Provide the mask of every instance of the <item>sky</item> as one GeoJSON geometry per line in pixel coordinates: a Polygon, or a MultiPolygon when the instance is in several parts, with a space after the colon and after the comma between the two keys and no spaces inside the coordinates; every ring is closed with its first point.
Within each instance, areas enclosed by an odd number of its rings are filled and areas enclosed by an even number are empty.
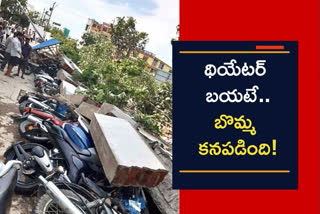
{"type": "Polygon", "coordinates": [[[28,3],[32,5],[36,10],[42,13],[44,8],[48,9],[54,2],[57,2],[57,6],[53,12],[51,20],[60,24],[64,27],[70,29],[70,37],[77,39],[80,39],[85,29],[88,18],[92,18],[101,23],[103,22],[112,23],[115,18],[121,16],[133,16],[137,21],[137,30],[149,33],[149,41],[145,49],[154,53],[159,58],[171,66],[172,62],[172,52],[171,39],[176,37],[176,27],[179,23],[179,0],[28,0],[28,3]]]}

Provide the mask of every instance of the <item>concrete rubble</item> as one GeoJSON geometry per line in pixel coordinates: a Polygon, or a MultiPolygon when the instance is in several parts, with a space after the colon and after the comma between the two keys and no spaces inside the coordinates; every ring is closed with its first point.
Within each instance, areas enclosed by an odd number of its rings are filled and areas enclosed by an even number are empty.
{"type": "Polygon", "coordinates": [[[128,121],[121,119],[96,113],[95,113],[90,124],[90,131],[96,148],[104,169],[106,176],[111,184],[119,186],[133,186],[156,187],[164,178],[169,173],[148,145],[146,145],[140,136],[128,121]]]}
{"type": "Polygon", "coordinates": [[[98,112],[100,108],[95,105],[93,105],[83,101],[75,111],[77,112],[86,118],[90,120],[92,120],[94,116],[94,113],[98,112]]]}
{"type": "MultiPolygon", "coordinates": [[[[107,144],[106,138],[101,138],[102,134],[102,130],[97,128],[97,120],[94,114],[106,115],[122,119],[128,122],[131,126],[140,136],[143,140],[141,145],[145,145],[149,148],[151,148],[151,142],[162,142],[163,149],[170,150],[171,148],[171,144],[169,144],[162,139],[154,136],[140,127],[138,123],[133,120],[130,116],[117,107],[111,104],[105,103],[101,105],[90,99],[86,95],[76,93],[80,90],[85,90],[85,88],[80,87],[72,78],[71,71],[75,71],[71,64],[69,64],[67,59],[63,59],[67,62],[65,66],[69,66],[68,71],[62,69],[57,74],[62,81],[60,88],[61,95],[68,102],[77,107],[75,111],[91,121],[91,126],[96,128],[91,128],[91,133],[94,138],[100,137],[100,142],[104,140],[104,144],[107,144]]],[[[172,190],[172,156],[168,156],[169,152],[165,152],[157,147],[155,147],[149,150],[154,154],[155,154],[167,171],[166,176],[161,177],[161,182],[157,182],[156,186],[148,188],[150,194],[158,207],[162,213],[171,214],[175,214],[179,213],[179,190],[172,190]]],[[[147,179],[134,183],[133,178],[139,171],[141,176],[143,171],[137,167],[130,167],[122,165],[116,161],[119,161],[112,152],[110,147],[103,146],[96,145],[98,153],[103,151],[103,153],[109,155],[103,155],[103,159],[107,162],[108,170],[105,169],[108,179],[114,183],[112,184],[132,185],[145,182],[145,186],[148,186],[146,181],[147,179]]],[[[128,149],[130,147],[126,147],[126,151],[123,154],[129,155],[128,151],[136,151],[133,153],[137,153],[135,147],[128,149]]],[[[120,132],[122,136],[128,136],[126,132],[120,132]]],[[[145,156],[140,156],[141,160],[145,160],[145,156]]],[[[149,170],[143,168],[146,172],[149,170]]],[[[152,174],[150,170],[148,174],[152,174]]]]}
{"type": "Polygon", "coordinates": [[[111,104],[105,103],[104,103],[97,112],[97,113],[111,116],[123,119],[129,122],[135,129],[138,128],[138,124],[128,115],[123,112],[122,110],[115,106],[111,104]]]}

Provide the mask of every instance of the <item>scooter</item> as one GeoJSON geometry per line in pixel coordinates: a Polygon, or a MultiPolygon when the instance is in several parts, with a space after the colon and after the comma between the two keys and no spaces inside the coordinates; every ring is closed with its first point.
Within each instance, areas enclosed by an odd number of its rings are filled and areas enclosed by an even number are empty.
{"type": "MultiPolygon", "coordinates": [[[[102,198],[92,194],[90,192],[78,185],[71,183],[62,166],[58,166],[54,167],[54,162],[50,159],[49,154],[42,146],[34,144],[32,147],[27,147],[26,144],[17,143],[13,147],[15,157],[15,161],[11,159],[7,162],[12,164],[16,163],[20,165],[20,173],[27,173],[31,176],[33,176],[37,183],[43,185],[45,194],[40,197],[35,206],[33,212],[34,214],[60,213],[60,211],[64,211],[69,214],[82,214],[86,213],[109,214],[113,214],[118,213],[118,207],[115,203],[111,204],[113,200],[109,195],[106,195],[102,198]],[[109,199],[110,204],[105,203],[106,199],[109,199]]],[[[11,179],[11,184],[6,192],[6,195],[12,195],[14,186],[16,180],[12,176],[7,179],[11,179]]],[[[8,202],[4,201],[5,204],[8,208],[8,202]]],[[[14,176],[18,176],[16,172],[14,176]]],[[[6,167],[9,168],[10,164],[6,167]]],[[[0,169],[0,175],[2,174],[0,169]]],[[[0,202],[0,208],[1,206],[1,200],[0,202]]]]}
{"type": "MultiPolygon", "coordinates": [[[[4,165],[0,160],[0,213],[4,214],[8,214],[10,209],[13,194],[17,176],[17,168],[15,168],[15,164],[21,167],[23,163],[20,161],[15,160],[11,160],[4,165]]],[[[52,199],[56,203],[57,203],[60,208],[68,214],[83,214],[86,212],[81,211],[53,182],[47,180],[41,175],[38,177],[46,189],[48,194],[52,199]]],[[[33,157],[41,159],[37,154],[33,157]]]]}

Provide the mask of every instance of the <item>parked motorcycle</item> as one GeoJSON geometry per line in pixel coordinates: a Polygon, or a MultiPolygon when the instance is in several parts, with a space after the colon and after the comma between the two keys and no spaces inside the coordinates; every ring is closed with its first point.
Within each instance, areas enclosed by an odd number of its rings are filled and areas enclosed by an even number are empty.
{"type": "MultiPolygon", "coordinates": [[[[83,209],[83,203],[90,203],[86,198],[79,194],[75,194],[73,189],[73,194],[71,197],[71,193],[64,189],[62,190],[57,187],[52,181],[48,181],[47,179],[40,175],[38,177],[46,191],[45,196],[49,197],[47,201],[46,206],[41,206],[40,199],[35,207],[33,211],[34,214],[47,214],[52,213],[51,208],[53,204],[55,209],[59,209],[63,212],[55,212],[55,213],[78,214],[83,214],[87,213],[85,209],[83,209]],[[81,200],[77,199],[81,197],[81,200]]],[[[16,160],[10,160],[4,165],[0,160],[0,214],[8,214],[10,209],[13,194],[17,176],[18,172],[15,164],[23,168],[27,162],[24,162],[16,160]]],[[[45,161],[42,156],[43,154],[41,149],[39,150],[35,147],[33,156],[28,156],[28,160],[35,161],[33,166],[36,167],[36,164],[43,164],[43,161],[45,161]]],[[[84,204],[87,208],[89,205],[84,204]]],[[[109,208],[109,213],[112,213],[109,208]]],[[[44,197],[43,195],[41,198],[43,199],[44,197]]]]}
{"type": "Polygon", "coordinates": [[[25,95],[20,97],[18,103],[19,101],[19,110],[21,114],[25,113],[27,107],[35,108],[36,109],[50,112],[62,120],[68,120],[76,118],[76,116],[75,112],[70,109],[66,104],[60,104],[60,102],[52,98],[47,97],[39,94],[29,93],[25,95]]]}
{"type": "Polygon", "coordinates": [[[57,72],[60,68],[61,66],[59,61],[53,60],[47,59],[49,60],[44,60],[40,61],[36,69],[32,72],[36,75],[40,73],[45,73],[51,76],[51,77],[55,77],[57,72]]]}
{"type": "Polygon", "coordinates": [[[41,92],[46,95],[52,96],[57,94],[58,92],[59,94],[59,86],[61,82],[62,81],[56,78],[53,78],[49,75],[45,73],[40,73],[35,76],[35,87],[36,87],[40,88],[41,92]]]}
{"type": "MultiPolygon", "coordinates": [[[[111,186],[107,180],[101,165],[101,163],[93,144],[88,143],[83,136],[77,135],[79,134],[73,131],[74,127],[68,124],[69,128],[62,127],[58,125],[54,124],[54,122],[46,120],[42,122],[42,127],[40,126],[44,132],[48,132],[50,139],[54,146],[50,153],[52,160],[60,160],[67,172],[66,174],[68,178],[73,183],[81,185],[90,190],[103,199],[108,193],[112,192],[111,197],[118,201],[118,206],[130,213],[148,213],[147,203],[144,191],[141,187],[119,187],[111,186]]],[[[22,179],[18,181],[24,184],[16,184],[23,188],[28,189],[28,186],[37,185],[34,183],[29,183],[23,182],[27,179],[22,179]]],[[[31,177],[28,174],[25,176],[31,177]]],[[[13,159],[17,157],[10,157],[13,159]]]]}
{"type": "MultiPolygon", "coordinates": [[[[119,205],[107,194],[103,197],[99,197],[78,185],[71,183],[62,166],[55,165],[57,162],[50,159],[50,154],[47,149],[43,148],[41,145],[33,144],[34,145],[20,143],[14,144],[8,157],[8,163],[20,163],[20,168],[17,178],[16,189],[19,193],[18,189],[21,184],[20,180],[22,175],[33,179],[33,181],[38,184],[32,188],[36,189],[40,184],[45,187],[39,190],[40,192],[44,190],[44,194],[38,200],[33,210],[34,214],[64,213],[81,214],[87,213],[104,214],[111,214],[120,213],[119,205]],[[16,156],[15,157],[13,161],[12,156],[16,156]]],[[[16,179],[11,179],[11,189],[7,191],[12,195],[12,190],[16,179]]],[[[24,178],[22,182],[26,182],[24,178]]]]}
{"type": "Polygon", "coordinates": [[[33,142],[40,143],[44,143],[49,141],[47,129],[41,124],[45,120],[51,120],[54,124],[59,126],[68,131],[71,137],[75,140],[78,138],[72,136],[80,136],[84,141],[85,144],[93,145],[91,137],[89,133],[89,127],[83,117],[79,116],[73,116],[73,120],[63,121],[53,115],[49,112],[44,112],[36,110],[31,108],[27,108],[24,115],[18,119],[22,121],[19,126],[19,132],[21,136],[33,142]]]}

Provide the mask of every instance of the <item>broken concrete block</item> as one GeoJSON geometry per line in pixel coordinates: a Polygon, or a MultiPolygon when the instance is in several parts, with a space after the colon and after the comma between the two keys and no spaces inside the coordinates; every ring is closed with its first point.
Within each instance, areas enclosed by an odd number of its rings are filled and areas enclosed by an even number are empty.
{"type": "Polygon", "coordinates": [[[72,75],[67,72],[63,69],[60,69],[57,73],[57,77],[58,79],[66,81],[75,86],[78,87],[78,84],[73,80],[72,75]]]}
{"type": "Polygon", "coordinates": [[[62,80],[62,81],[60,85],[60,94],[64,95],[63,96],[75,94],[77,89],[78,88],[66,81],[62,80]]]}
{"type": "Polygon", "coordinates": [[[138,126],[138,124],[128,115],[122,111],[122,110],[115,106],[111,104],[105,103],[104,102],[97,113],[107,115],[112,116],[123,119],[127,121],[136,129],[138,126]]]}
{"type": "Polygon", "coordinates": [[[75,111],[85,117],[90,120],[92,120],[92,119],[94,115],[94,113],[98,112],[99,108],[99,107],[96,106],[88,103],[86,102],[81,102],[81,104],[79,106],[75,111]]]}
{"type": "Polygon", "coordinates": [[[72,103],[77,106],[79,106],[82,102],[86,96],[87,95],[79,94],[74,94],[72,95],[67,95],[66,98],[67,99],[72,103]]]}
{"type": "Polygon", "coordinates": [[[113,117],[95,113],[90,124],[90,131],[102,165],[107,178],[112,185],[121,186],[135,186],[154,187],[163,181],[168,172],[167,170],[155,154],[143,140],[137,132],[128,121],[113,117]]]}

